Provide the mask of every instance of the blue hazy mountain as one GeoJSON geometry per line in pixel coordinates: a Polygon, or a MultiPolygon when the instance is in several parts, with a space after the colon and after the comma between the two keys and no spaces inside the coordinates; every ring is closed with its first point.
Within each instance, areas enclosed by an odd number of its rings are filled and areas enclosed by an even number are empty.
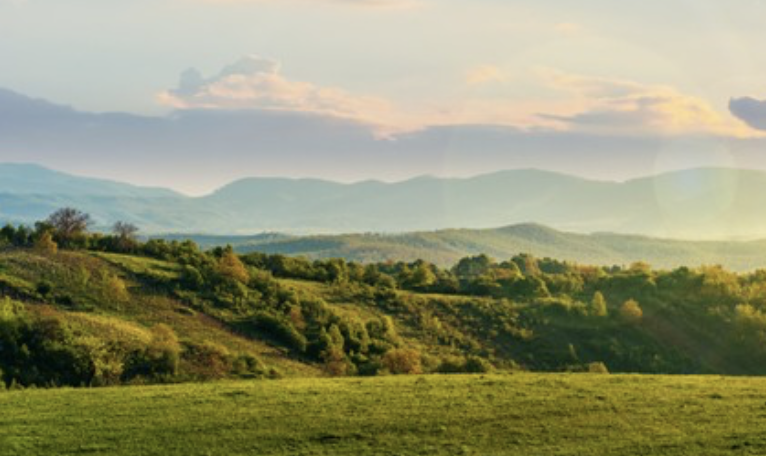
{"type": "Polygon", "coordinates": [[[540,170],[512,170],[462,179],[423,177],[392,183],[370,181],[348,184],[312,179],[249,178],[237,181],[203,197],[190,197],[167,190],[142,188],[105,180],[77,177],[32,165],[0,164],[0,221],[30,223],[43,218],[61,206],[73,206],[90,213],[100,227],[107,227],[117,220],[127,220],[139,225],[145,233],[253,234],[263,232],[278,232],[290,234],[355,233],[372,232],[387,233],[459,228],[481,229],[533,222],[572,232],[608,232],[694,239],[707,238],[725,239],[766,237],[766,172],[729,169],[692,169],[622,182],[595,181],[540,170]]]}

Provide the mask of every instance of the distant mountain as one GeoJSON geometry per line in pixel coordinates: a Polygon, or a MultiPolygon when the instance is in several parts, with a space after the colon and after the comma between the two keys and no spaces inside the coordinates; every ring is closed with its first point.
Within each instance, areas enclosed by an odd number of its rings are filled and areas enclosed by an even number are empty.
{"type": "Polygon", "coordinates": [[[300,236],[268,235],[234,237],[192,236],[193,240],[206,248],[229,244],[242,253],[255,251],[309,257],[315,259],[338,257],[361,262],[410,261],[421,259],[446,267],[454,265],[460,258],[483,253],[502,261],[520,253],[529,253],[539,257],[547,257],[584,264],[605,265],[627,265],[640,261],[647,262],[657,268],[689,267],[719,264],[736,271],[749,271],[766,267],[766,241],[684,241],[605,233],[589,234],[566,233],[536,224],[520,224],[501,228],[481,230],[455,229],[432,232],[419,232],[393,235],[371,234],[357,234],[326,236],[300,236]]]}
{"type": "Polygon", "coordinates": [[[487,228],[526,222],[535,222],[571,231],[584,232],[604,231],[687,238],[721,238],[766,236],[766,172],[710,168],[681,171],[619,183],[595,181],[537,170],[504,171],[465,179],[450,179],[423,177],[396,183],[369,181],[352,184],[341,184],[317,180],[249,179],[238,181],[200,200],[204,206],[219,208],[225,216],[218,220],[219,225],[207,228],[212,232],[244,232],[275,231],[299,233],[374,232],[400,232],[455,228],[487,228]]]}
{"type": "Polygon", "coordinates": [[[134,222],[147,234],[174,233],[199,233],[231,235],[270,232],[291,234],[396,233],[461,228],[481,229],[532,222],[563,230],[582,233],[607,232],[687,239],[752,239],[766,236],[766,172],[715,168],[692,169],[622,182],[595,181],[540,170],[511,170],[462,179],[423,177],[392,183],[373,181],[345,184],[313,179],[254,178],[237,181],[203,197],[190,197],[167,190],[143,188],[104,180],[77,177],[30,165],[0,164],[0,222],[33,223],[61,206],[73,206],[90,213],[99,227],[106,227],[118,220],[134,222]]]}
{"type": "Polygon", "coordinates": [[[31,164],[0,164],[0,222],[31,224],[46,217],[58,208],[71,206],[90,213],[96,222],[96,228],[105,228],[118,220],[126,220],[137,224],[147,231],[181,230],[191,222],[190,217],[194,219],[211,214],[203,209],[191,207],[192,199],[167,189],[140,187],[112,181],[74,176],[31,164]]]}
{"type": "Polygon", "coordinates": [[[78,177],[30,164],[18,164],[9,163],[0,165],[0,193],[19,195],[54,195],[63,196],[157,198],[176,198],[182,196],[174,191],[160,188],[149,188],[120,183],[108,180],[78,177]]]}

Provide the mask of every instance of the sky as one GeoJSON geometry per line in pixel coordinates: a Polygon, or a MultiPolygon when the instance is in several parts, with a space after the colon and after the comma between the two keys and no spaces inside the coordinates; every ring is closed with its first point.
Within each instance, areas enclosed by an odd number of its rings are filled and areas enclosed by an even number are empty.
{"type": "MultiPolygon", "coordinates": [[[[187,112],[250,111],[338,120],[365,127],[373,137],[363,154],[374,154],[375,142],[390,143],[436,127],[489,125],[509,128],[535,136],[602,138],[616,150],[624,137],[627,151],[647,157],[641,166],[635,158],[606,166],[587,154],[563,164],[545,154],[538,160],[514,160],[514,156],[536,153],[546,147],[527,148],[509,141],[505,157],[487,158],[477,154],[483,143],[477,140],[452,167],[443,163],[423,164],[413,146],[397,155],[400,163],[371,169],[344,165],[329,151],[326,157],[335,167],[294,167],[297,151],[281,163],[276,149],[253,149],[254,160],[238,160],[247,150],[235,145],[227,157],[227,141],[220,139],[210,154],[229,161],[231,166],[212,167],[199,150],[181,172],[173,173],[168,164],[179,159],[179,151],[157,146],[155,154],[168,153],[167,168],[151,175],[126,166],[115,167],[107,152],[100,161],[83,156],[68,160],[52,146],[39,146],[38,150],[0,145],[0,161],[31,161],[71,171],[143,184],[170,186],[189,193],[203,193],[236,178],[251,175],[284,175],[321,177],[342,180],[399,179],[424,173],[454,175],[520,166],[546,167],[606,179],[621,179],[665,169],[718,164],[766,169],[766,156],[760,159],[766,123],[766,56],[761,47],[766,40],[766,5],[760,0],[712,1],[652,0],[643,2],[494,0],[138,0],[123,2],[109,0],[0,0],[0,87],[89,113],[123,112],[150,118],[169,118],[187,112]],[[636,141],[656,145],[642,153],[636,141]]],[[[323,137],[331,150],[333,129],[323,137]]],[[[423,147],[425,156],[432,152],[432,144],[423,147]]]]}

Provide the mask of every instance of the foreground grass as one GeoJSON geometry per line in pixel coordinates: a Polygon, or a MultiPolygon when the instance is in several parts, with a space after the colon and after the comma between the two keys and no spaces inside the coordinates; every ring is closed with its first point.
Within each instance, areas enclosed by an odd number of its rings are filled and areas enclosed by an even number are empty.
{"type": "Polygon", "coordinates": [[[530,374],[497,376],[441,376],[328,379],[300,379],[163,386],[92,389],[34,390],[0,393],[0,455],[108,454],[115,455],[181,454],[185,455],[276,454],[411,454],[639,455],[656,454],[677,455],[766,454],[766,379],[747,378],[530,374]]]}

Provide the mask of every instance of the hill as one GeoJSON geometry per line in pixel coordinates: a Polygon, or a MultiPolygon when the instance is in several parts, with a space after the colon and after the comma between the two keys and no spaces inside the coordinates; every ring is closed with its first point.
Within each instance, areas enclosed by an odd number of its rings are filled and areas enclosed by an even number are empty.
{"type": "Polygon", "coordinates": [[[84,390],[42,390],[0,393],[0,403],[4,411],[0,433],[0,454],[11,456],[70,454],[149,455],[264,454],[283,455],[434,454],[548,455],[552,454],[689,455],[762,454],[766,449],[761,422],[766,380],[746,378],[537,374],[512,375],[391,377],[368,379],[300,379],[84,390]]]}
{"type": "Polygon", "coordinates": [[[766,375],[766,351],[762,342],[766,331],[766,280],[762,271],[737,275],[719,267],[679,268],[669,271],[654,270],[642,263],[627,268],[586,266],[520,254],[498,263],[483,255],[461,259],[453,268],[444,269],[424,261],[362,264],[336,259],[317,261],[257,253],[238,256],[231,249],[217,248],[204,253],[192,242],[153,240],[146,242],[87,233],[76,239],[41,225],[36,232],[5,227],[0,237],[0,349],[0,367],[5,385],[106,385],[253,377],[306,376],[369,376],[391,373],[518,371],[600,371],[654,373],[766,375]],[[70,250],[56,251],[56,241],[70,250]]]}
{"type": "Polygon", "coordinates": [[[602,182],[537,170],[511,170],[462,179],[423,177],[392,183],[369,181],[348,184],[312,179],[253,178],[237,181],[203,197],[189,197],[166,190],[141,188],[113,182],[75,177],[31,166],[0,165],[0,222],[34,223],[62,206],[76,207],[91,214],[99,229],[106,229],[119,219],[137,224],[145,234],[192,233],[230,235],[264,232],[281,232],[290,234],[377,233],[395,233],[448,229],[457,227],[479,229],[533,222],[572,232],[608,232],[688,239],[749,239],[766,236],[766,172],[715,168],[696,169],[672,172],[624,182],[602,182]]]}
{"type": "Polygon", "coordinates": [[[766,248],[766,241],[686,241],[607,233],[584,234],[564,232],[536,224],[521,224],[501,228],[476,230],[456,229],[398,234],[358,234],[311,236],[292,236],[276,234],[265,234],[254,236],[177,236],[165,237],[171,239],[190,238],[206,249],[229,244],[241,253],[256,252],[302,256],[314,259],[340,258],[364,263],[425,260],[444,267],[453,266],[460,258],[484,253],[498,259],[506,259],[521,253],[595,265],[628,265],[635,262],[646,262],[657,268],[669,269],[684,266],[691,267],[716,264],[738,271],[750,271],[766,267],[766,258],[762,253],[766,248]]]}

